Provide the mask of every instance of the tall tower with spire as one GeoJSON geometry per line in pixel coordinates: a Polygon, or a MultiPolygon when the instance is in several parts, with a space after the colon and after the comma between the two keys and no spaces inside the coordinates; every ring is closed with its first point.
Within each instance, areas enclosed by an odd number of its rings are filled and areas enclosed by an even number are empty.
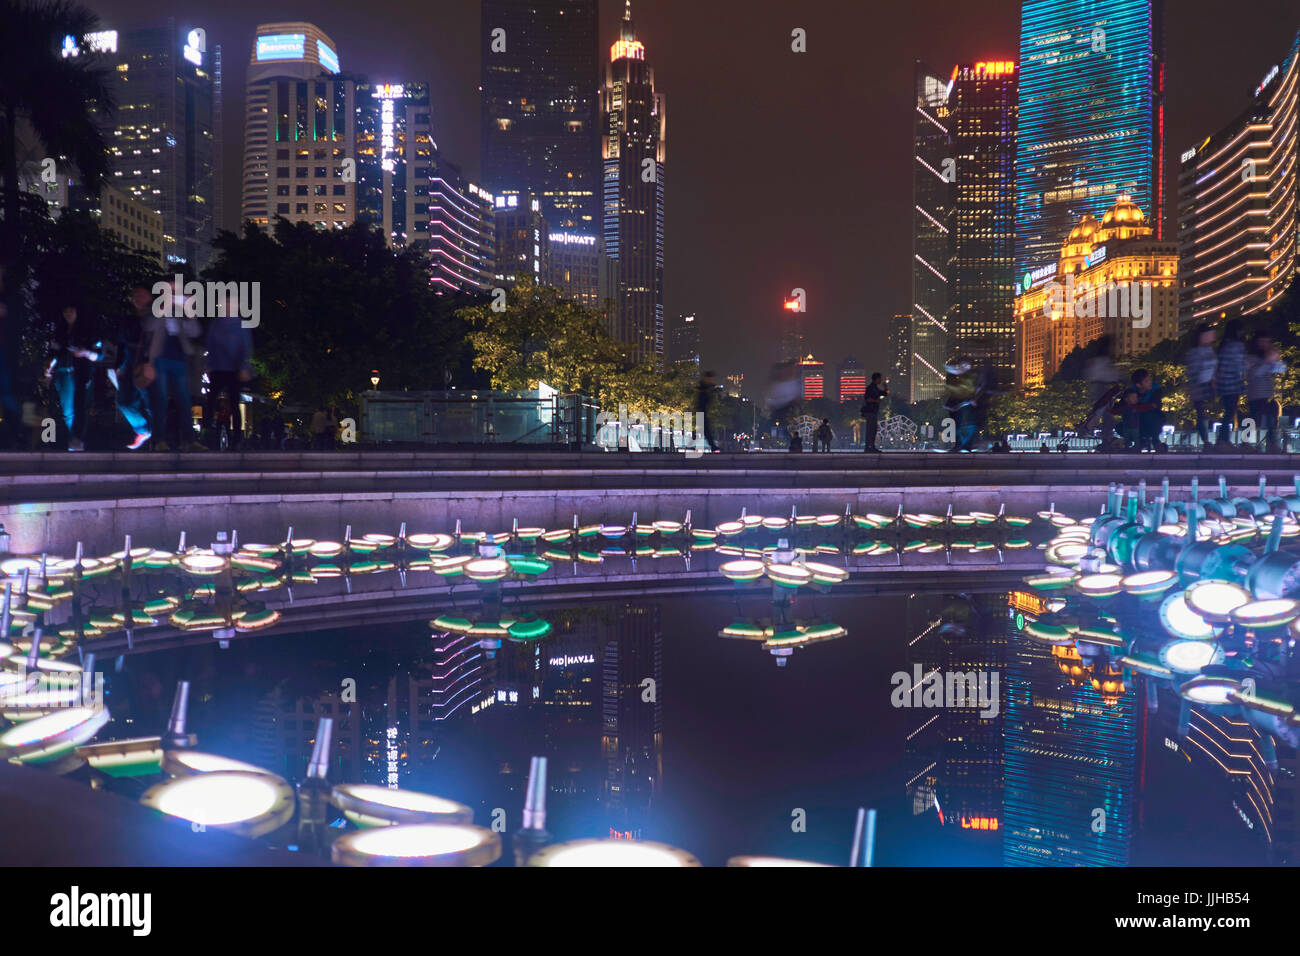
{"type": "Polygon", "coordinates": [[[637,38],[628,0],[618,39],[611,48],[602,95],[603,227],[607,255],[617,263],[612,329],[614,336],[626,345],[629,356],[662,364],[664,356],[664,203],[666,147],[664,98],[655,88],[653,68],[648,64],[645,47],[637,38]]]}

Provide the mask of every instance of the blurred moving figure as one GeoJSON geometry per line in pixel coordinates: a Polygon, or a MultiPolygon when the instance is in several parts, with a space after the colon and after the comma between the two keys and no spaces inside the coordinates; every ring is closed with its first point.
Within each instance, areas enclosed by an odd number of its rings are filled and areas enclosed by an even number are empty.
{"type": "Polygon", "coordinates": [[[976,413],[976,404],[979,392],[976,372],[972,368],[970,362],[963,359],[957,359],[945,366],[945,395],[944,408],[955,421],[957,442],[954,451],[971,452],[977,434],[976,413]]]}

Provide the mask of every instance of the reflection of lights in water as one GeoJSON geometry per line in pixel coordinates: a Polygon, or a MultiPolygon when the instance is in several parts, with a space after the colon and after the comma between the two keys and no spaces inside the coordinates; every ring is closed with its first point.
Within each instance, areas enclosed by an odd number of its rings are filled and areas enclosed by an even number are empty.
{"type": "Polygon", "coordinates": [[[825,867],[830,865],[810,861],[764,856],[735,856],[727,860],[727,867],[825,867]]]}
{"type": "Polygon", "coordinates": [[[503,580],[511,569],[508,561],[500,558],[481,558],[469,561],[464,566],[463,570],[466,577],[472,580],[482,582],[493,582],[503,580]]]}
{"type": "Polygon", "coordinates": [[[1178,692],[1190,702],[1205,705],[1225,705],[1231,703],[1230,694],[1239,693],[1243,687],[1240,682],[1228,678],[1198,677],[1181,685],[1178,692]]]}
{"type": "Polygon", "coordinates": [[[1159,611],[1160,620],[1167,632],[1173,637],[1191,640],[1211,640],[1215,635],[1213,626],[1187,606],[1185,598],[1186,592],[1181,591],[1169,594],[1162,602],[1159,611]]]}
{"type": "Polygon", "coordinates": [[[688,852],[661,843],[592,839],[567,842],[544,848],[529,858],[526,865],[552,867],[695,867],[700,865],[698,860],[688,852]]]}
{"type": "Polygon", "coordinates": [[[1222,651],[1215,642],[1200,640],[1174,640],[1165,645],[1160,652],[1160,661],[1175,672],[1186,674],[1198,673],[1205,667],[1222,660],[1222,651]]]}
{"type": "Polygon", "coordinates": [[[1129,574],[1122,579],[1121,585],[1127,593],[1137,595],[1152,595],[1162,593],[1170,588],[1177,580],[1176,572],[1169,570],[1151,570],[1129,574]]]}
{"type": "Polygon", "coordinates": [[[1121,576],[1114,573],[1095,573],[1081,576],[1073,582],[1076,590],[1085,595],[1096,598],[1112,597],[1119,594],[1121,590],[1121,576]]]}
{"type": "Polygon", "coordinates": [[[730,580],[740,582],[749,582],[757,580],[763,576],[765,568],[764,562],[760,560],[739,559],[723,563],[719,569],[721,574],[730,580]]]}

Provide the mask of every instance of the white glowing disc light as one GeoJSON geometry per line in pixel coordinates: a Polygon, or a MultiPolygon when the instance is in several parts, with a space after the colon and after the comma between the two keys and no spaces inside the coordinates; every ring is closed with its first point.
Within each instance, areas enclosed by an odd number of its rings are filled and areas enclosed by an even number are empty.
{"type": "Polygon", "coordinates": [[[727,867],[825,867],[831,865],[816,862],[767,856],[735,856],[727,860],[727,867]]]}
{"type": "Polygon", "coordinates": [[[448,799],[420,792],[362,784],[345,784],[334,787],[330,800],[350,817],[360,816],[396,824],[470,824],[474,818],[472,808],[448,799]]]}
{"type": "Polygon", "coordinates": [[[462,824],[410,824],[384,827],[346,834],[334,842],[330,853],[335,863],[353,866],[485,866],[501,856],[500,834],[482,827],[462,824]]]}
{"type": "Polygon", "coordinates": [[[699,861],[690,853],[661,843],[598,839],[587,839],[558,844],[544,848],[530,857],[527,866],[564,867],[699,867],[699,861]]]}
{"type": "Polygon", "coordinates": [[[160,767],[166,772],[174,776],[182,776],[223,771],[235,771],[253,773],[268,773],[261,768],[232,758],[200,751],[184,749],[164,752],[160,767]]]}
{"type": "Polygon", "coordinates": [[[1202,580],[1188,587],[1184,593],[1187,606],[1194,612],[1211,623],[1225,624],[1234,610],[1251,602],[1251,595],[1246,589],[1232,582],[1216,580],[1202,580]]]}
{"type": "Polygon", "coordinates": [[[177,777],[152,787],[143,794],[140,802],[160,812],[208,827],[226,830],[248,837],[257,837],[276,829],[289,820],[294,810],[294,791],[284,780],[272,774],[222,770],[177,777]]]}
{"type": "Polygon", "coordinates": [[[1185,598],[1186,592],[1175,592],[1170,594],[1162,601],[1159,611],[1160,620],[1166,631],[1173,637],[1188,640],[1212,640],[1215,636],[1214,627],[1188,607],[1185,598]]]}

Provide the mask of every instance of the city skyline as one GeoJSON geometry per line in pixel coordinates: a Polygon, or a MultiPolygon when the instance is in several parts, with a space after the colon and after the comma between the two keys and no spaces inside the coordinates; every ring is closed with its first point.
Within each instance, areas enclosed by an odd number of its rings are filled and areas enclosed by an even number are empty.
{"type": "MultiPolygon", "coordinates": [[[[738,369],[755,381],[765,380],[771,344],[779,334],[782,298],[795,286],[808,290],[808,349],[819,355],[853,354],[883,371],[889,357],[870,343],[884,340],[890,315],[910,310],[906,234],[910,203],[899,185],[908,178],[911,72],[918,57],[942,69],[980,59],[1018,59],[1019,0],[992,0],[975,11],[954,3],[944,10],[941,29],[919,11],[841,10],[826,2],[792,13],[777,3],[721,3],[729,49],[752,50],[751,69],[718,69],[716,31],[689,28],[690,7],[671,3],[633,7],[639,36],[654,53],[657,83],[674,103],[674,167],[666,220],[666,315],[692,311],[709,318],[702,329],[704,363],[721,374],[738,369]],[[822,200],[801,205],[799,216],[776,217],[754,200],[771,178],[831,184],[822,200]],[[727,131],[742,128],[793,130],[796,135],[738,136],[727,131]],[[807,30],[808,53],[790,51],[790,30],[807,30]],[[752,325],[754,335],[732,335],[741,324],[752,325]]],[[[246,51],[257,23],[308,18],[336,39],[350,70],[377,81],[428,78],[436,141],[443,154],[463,167],[467,179],[478,180],[480,116],[478,44],[479,5],[441,11],[437,22],[414,3],[398,2],[382,26],[365,12],[327,1],[308,11],[292,5],[266,7],[237,0],[216,10],[203,4],[178,4],[172,15],[205,22],[210,44],[246,51]]],[[[1166,29],[1168,76],[1165,165],[1166,227],[1174,204],[1178,154],[1231,122],[1271,65],[1282,58],[1296,27],[1289,3],[1258,0],[1243,17],[1213,18],[1209,1],[1189,0],[1170,12],[1166,29]],[[1217,20],[1212,34],[1197,27],[1208,18],[1217,20]]],[[[225,95],[225,170],[238,169],[243,94],[231,70],[243,58],[229,55],[225,95]]],[[[155,8],[138,0],[105,0],[92,6],[106,26],[157,17],[155,8]]],[[[600,47],[616,39],[623,1],[600,3],[600,47]]],[[[229,228],[239,191],[226,182],[224,220],[229,228]]]]}

